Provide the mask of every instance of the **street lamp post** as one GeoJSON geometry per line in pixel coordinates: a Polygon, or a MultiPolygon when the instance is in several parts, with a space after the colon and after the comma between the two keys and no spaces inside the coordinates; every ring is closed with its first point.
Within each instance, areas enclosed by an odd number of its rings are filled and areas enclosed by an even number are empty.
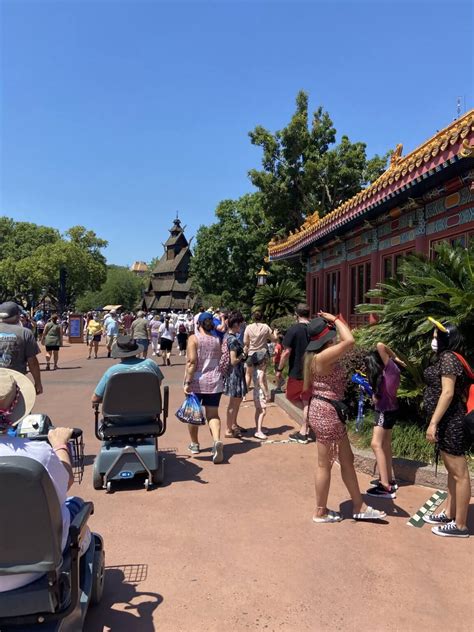
{"type": "Polygon", "coordinates": [[[33,290],[29,290],[27,294],[28,301],[29,305],[30,314],[31,318],[33,316],[34,302],[34,294],[33,290]]]}
{"type": "Polygon", "coordinates": [[[264,270],[263,265],[261,269],[257,274],[257,286],[262,287],[260,286],[264,286],[267,282],[268,273],[264,270]]]}
{"type": "Polygon", "coordinates": [[[43,318],[45,318],[45,306],[46,294],[48,290],[46,287],[43,287],[41,291],[42,293],[42,306],[43,318]]]}

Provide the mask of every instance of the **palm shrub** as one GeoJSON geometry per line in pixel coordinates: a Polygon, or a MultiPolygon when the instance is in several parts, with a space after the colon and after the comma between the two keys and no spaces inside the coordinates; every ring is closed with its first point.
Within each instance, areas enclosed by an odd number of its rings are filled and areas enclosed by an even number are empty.
{"type": "Polygon", "coordinates": [[[262,311],[267,321],[271,321],[294,312],[296,305],[304,300],[302,292],[299,287],[295,282],[288,280],[284,280],[258,287],[254,297],[254,307],[262,311]]]}
{"type": "Polygon", "coordinates": [[[272,328],[278,330],[280,334],[284,336],[290,327],[296,323],[294,315],[287,314],[289,315],[279,317],[270,322],[272,328]]]}
{"type": "Polygon", "coordinates": [[[423,371],[429,359],[429,343],[433,326],[426,320],[428,316],[457,325],[464,336],[466,353],[468,357],[474,350],[474,239],[467,248],[441,243],[435,247],[435,257],[431,260],[421,255],[409,255],[403,262],[396,277],[378,284],[377,288],[369,291],[366,296],[377,301],[358,306],[358,313],[374,313],[379,319],[375,325],[362,328],[356,334],[357,341],[366,348],[372,347],[380,340],[391,346],[408,365],[402,381],[400,396],[410,399],[419,399],[423,385],[423,371]]]}

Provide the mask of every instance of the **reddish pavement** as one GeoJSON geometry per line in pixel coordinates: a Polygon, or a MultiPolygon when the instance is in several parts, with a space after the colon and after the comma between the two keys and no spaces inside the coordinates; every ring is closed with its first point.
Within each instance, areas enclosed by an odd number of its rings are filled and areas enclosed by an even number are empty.
{"type": "MultiPolygon", "coordinates": [[[[106,585],[103,602],[88,613],[87,632],[122,631],[198,632],[223,630],[312,631],[332,630],[408,631],[431,627],[456,631],[473,630],[473,536],[468,540],[435,538],[427,524],[421,529],[406,526],[407,519],[430,497],[434,490],[415,486],[401,487],[395,502],[373,499],[372,505],[385,508],[389,516],[385,524],[356,523],[350,519],[350,504],[335,465],[329,506],[341,509],[347,519],[338,524],[312,524],[315,445],[277,444],[262,445],[255,439],[225,441],[225,463],[214,466],[210,459],[211,438],[206,428],[200,429],[202,456],[189,457],[187,428],[173,416],[182,401],[183,358],[172,356],[173,366],[164,368],[165,383],[170,386],[170,413],[168,430],[159,443],[167,458],[165,485],[148,492],[137,486],[110,493],[92,490],[92,463],[100,445],[94,436],[90,396],[103,371],[115,361],[103,358],[87,361],[84,345],[76,345],[60,350],[60,370],[43,374],[45,394],[38,398],[35,412],[48,413],[55,424],[83,427],[86,446],[86,469],[83,483],[72,491],[95,503],[95,512],[90,525],[104,536],[106,552],[106,585]]],[[[294,424],[285,413],[271,405],[266,420],[272,439],[285,438],[294,424]]],[[[247,403],[238,421],[249,428],[253,422],[253,404],[247,403]]],[[[360,474],[361,489],[367,489],[370,478],[360,474]]],[[[471,531],[474,535],[474,514],[471,510],[471,531]]],[[[227,402],[223,397],[222,416],[227,402]]]]}

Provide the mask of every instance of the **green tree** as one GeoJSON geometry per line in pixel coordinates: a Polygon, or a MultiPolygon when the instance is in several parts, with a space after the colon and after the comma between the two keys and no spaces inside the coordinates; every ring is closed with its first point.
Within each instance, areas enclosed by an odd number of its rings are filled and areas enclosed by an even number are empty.
{"type": "Polygon", "coordinates": [[[248,194],[237,200],[226,200],[220,203],[216,210],[217,222],[209,226],[200,226],[196,236],[196,243],[191,264],[191,274],[200,296],[205,297],[210,295],[222,297],[220,302],[232,307],[229,303],[233,301],[235,305],[244,308],[251,305],[256,285],[256,275],[262,264],[267,251],[267,244],[270,238],[271,231],[261,203],[259,194],[248,194]]]}
{"type": "Polygon", "coordinates": [[[265,208],[272,226],[273,234],[284,234],[300,226],[308,214],[317,211],[323,216],[354,195],[385,170],[388,155],[367,160],[365,143],[360,142],[352,143],[347,136],[342,136],[340,143],[336,145],[336,130],[328,113],[321,106],[314,112],[310,126],[308,111],[308,95],[301,90],[296,96],[296,110],[288,125],[281,130],[273,133],[259,125],[249,134],[252,144],[262,148],[262,170],[251,169],[248,176],[262,194],[262,203],[265,208]]]}
{"type": "Polygon", "coordinates": [[[298,303],[303,301],[303,294],[298,285],[291,281],[287,280],[283,280],[275,283],[269,283],[258,288],[254,297],[254,305],[262,311],[267,321],[273,321],[278,318],[294,313],[295,308],[298,303]]]}
{"type": "Polygon", "coordinates": [[[141,298],[143,287],[143,279],[137,276],[126,267],[111,265],[107,267],[107,277],[101,288],[97,291],[89,291],[84,293],[76,302],[77,308],[82,311],[86,311],[100,307],[108,304],[121,305],[126,309],[134,309],[141,298]]]}
{"type": "Polygon", "coordinates": [[[106,277],[105,260],[99,250],[106,242],[97,237],[93,232],[81,227],[72,228],[67,241],[54,229],[23,222],[15,222],[8,218],[1,218],[1,226],[5,231],[1,232],[0,265],[0,299],[5,300],[11,298],[28,302],[27,296],[31,293],[38,298],[44,287],[57,295],[58,291],[60,270],[64,269],[66,273],[67,302],[71,305],[77,297],[88,289],[94,290],[100,288],[106,277]]]}
{"type": "Polygon", "coordinates": [[[42,226],[27,222],[17,222],[10,218],[4,216],[0,218],[0,261],[9,258],[15,260],[19,260],[32,254],[39,246],[55,243],[61,239],[59,231],[53,228],[42,226]]]}
{"type": "Polygon", "coordinates": [[[107,241],[97,236],[95,232],[84,227],[84,226],[79,225],[70,228],[66,232],[66,236],[70,241],[73,244],[78,246],[87,252],[99,263],[105,265],[106,261],[105,257],[100,250],[107,247],[108,243],[107,241]]]}

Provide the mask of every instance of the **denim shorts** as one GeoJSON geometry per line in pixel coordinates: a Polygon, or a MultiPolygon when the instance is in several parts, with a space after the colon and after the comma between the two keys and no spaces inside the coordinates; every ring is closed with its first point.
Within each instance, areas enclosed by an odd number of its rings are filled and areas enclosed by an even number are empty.
{"type": "Polygon", "coordinates": [[[135,342],[138,344],[143,346],[144,347],[144,351],[148,351],[147,350],[149,346],[149,340],[147,339],[135,339],[135,342]]]}

